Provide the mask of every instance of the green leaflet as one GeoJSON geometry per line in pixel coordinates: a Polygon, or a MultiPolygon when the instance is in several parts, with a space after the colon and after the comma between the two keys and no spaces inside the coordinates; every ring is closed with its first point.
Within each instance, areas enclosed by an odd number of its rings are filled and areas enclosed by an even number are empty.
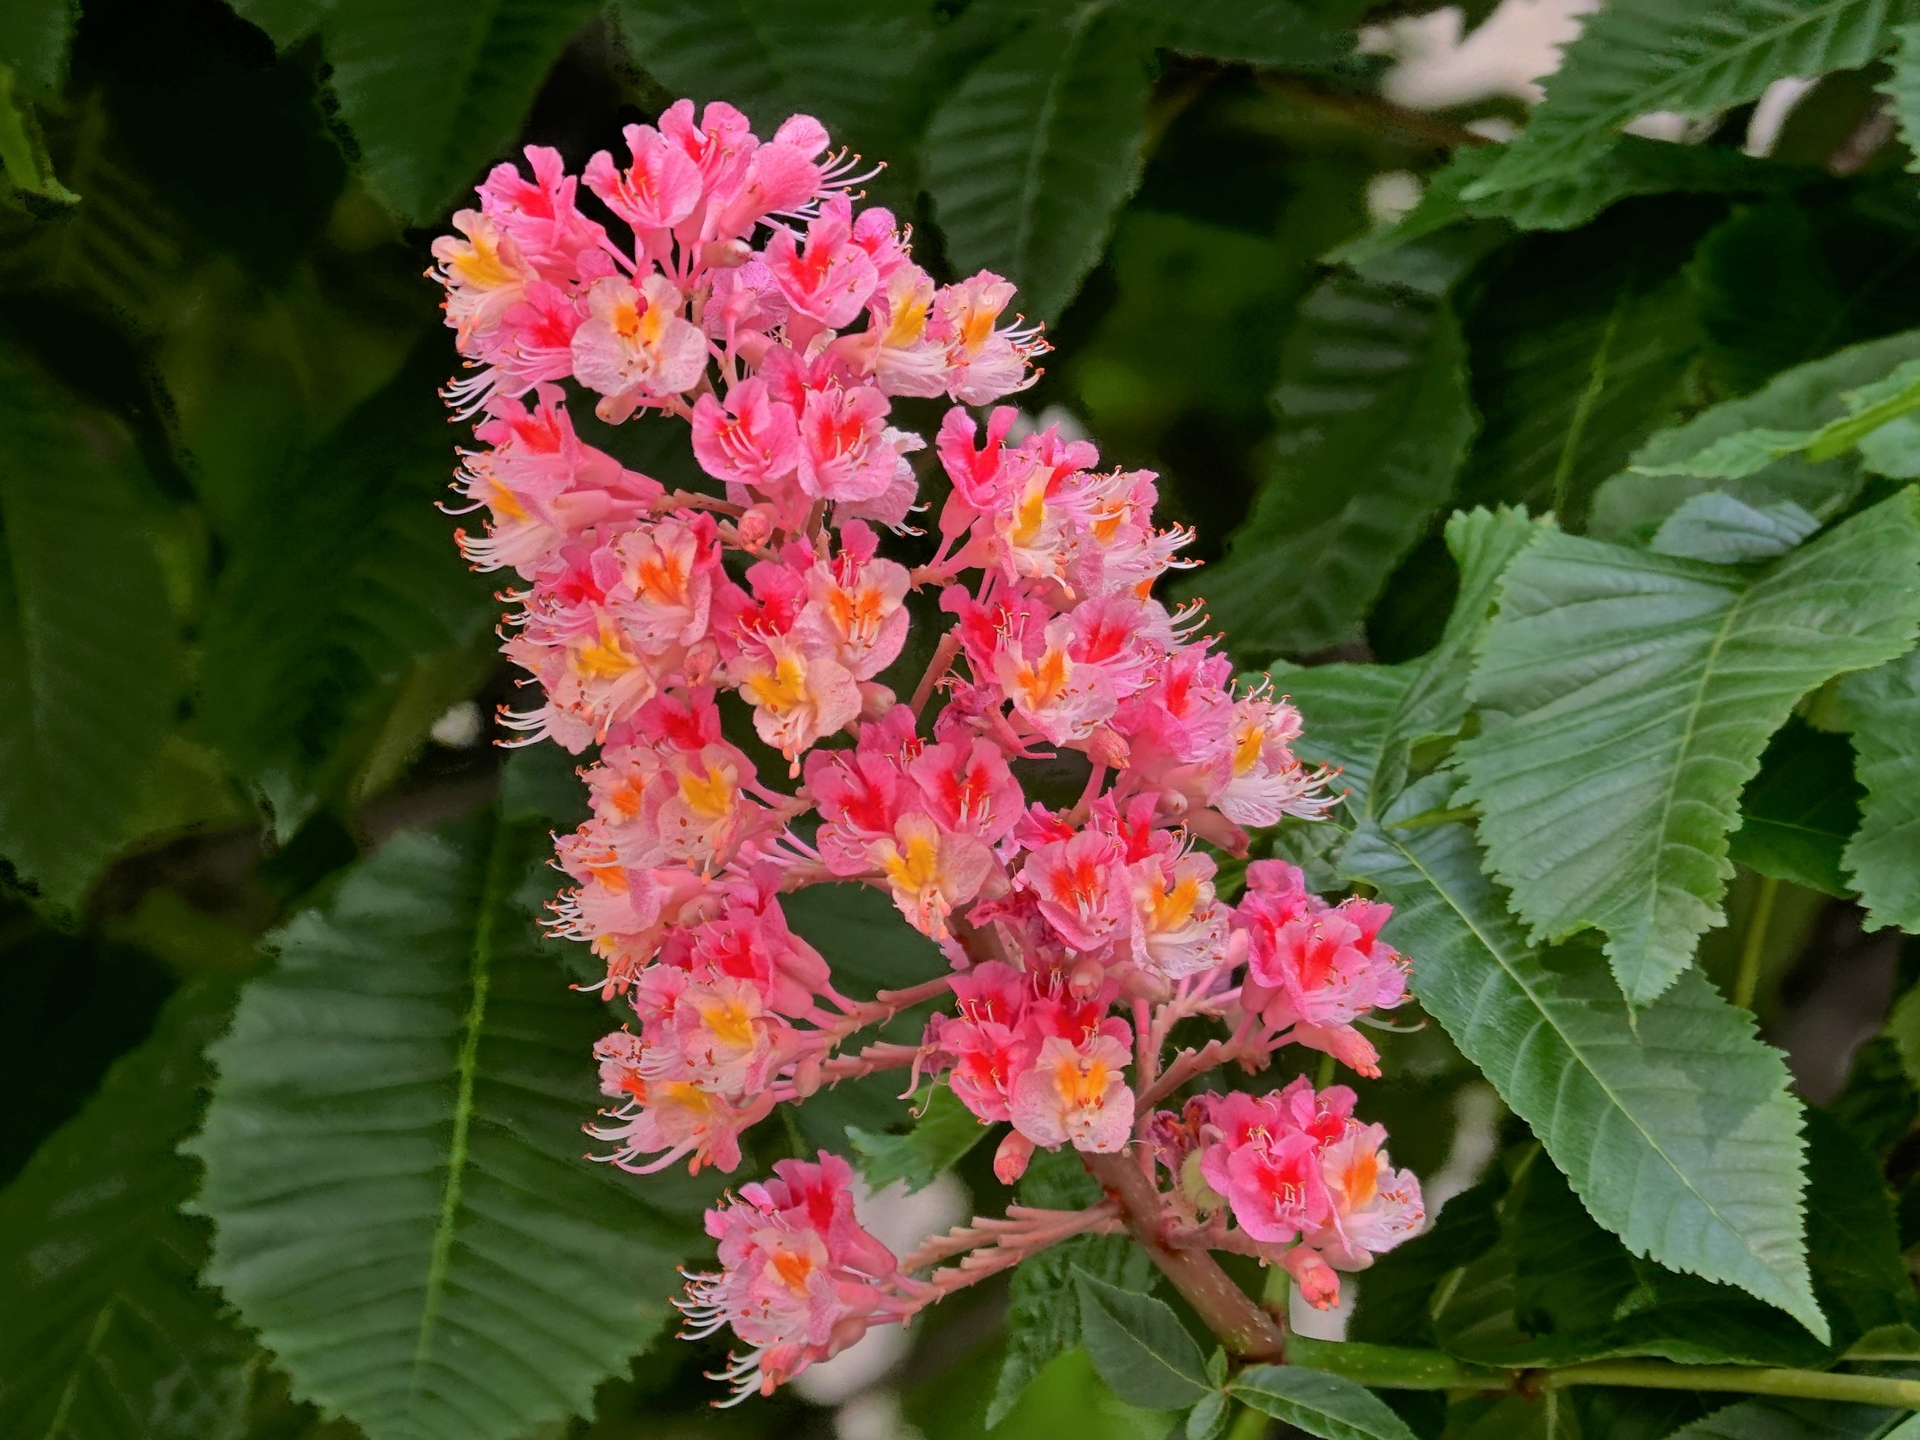
{"type": "Polygon", "coordinates": [[[1856,1404],[1769,1399],[1751,1399],[1729,1405],[1672,1433],[1668,1440],[1912,1440],[1916,1432],[1910,1412],[1856,1404]]]}
{"type": "Polygon", "coordinates": [[[945,1082],[933,1082],[913,1124],[905,1134],[871,1134],[855,1126],[847,1126],[847,1138],[860,1159],[860,1170],[869,1187],[877,1191],[901,1180],[909,1193],[925,1188],[983,1140],[991,1129],[965,1108],[945,1082]]]}
{"type": "Polygon", "coordinates": [[[1909,171],[1920,169],[1920,24],[1907,24],[1895,28],[1892,32],[1895,38],[1892,75],[1881,91],[1889,97],[1901,140],[1910,152],[1909,171]]]}
{"type": "Polygon", "coordinates": [[[922,150],[922,172],[956,274],[988,268],[1015,282],[1028,315],[1048,322],[1058,317],[1101,255],[1119,209],[1139,183],[1144,157],[1150,48],[1139,19],[1113,0],[1093,0],[1070,10],[1039,15],[978,64],[941,104],[930,120],[922,150]]]}
{"type": "Polygon", "coordinates": [[[1744,478],[1790,455],[1803,453],[1812,464],[1832,459],[1867,442],[1880,428],[1920,408],[1920,360],[1903,362],[1887,376],[1859,390],[1844,392],[1839,397],[1848,413],[1814,430],[1753,429],[1724,436],[1697,453],[1677,457],[1657,466],[1635,465],[1636,472],[1651,475],[1681,475],[1714,478],[1744,478]]]}
{"type": "Polygon", "coordinates": [[[1545,81],[1545,99],[1520,137],[1486,175],[1466,188],[1465,197],[1472,199],[1574,173],[1611,148],[1624,125],[1638,116],[1666,110],[1699,117],[1755,99],[1776,79],[1862,67],[1888,43],[1891,25],[1914,16],[1909,0],[1726,0],[1712,6],[1676,6],[1661,0],[1616,0],[1588,18],[1578,39],[1566,49],[1560,69],[1545,81]]]}
{"type": "Polygon", "coordinates": [[[1230,1394],[1249,1406],[1323,1440],[1414,1440],[1413,1432],[1385,1403],[1351,1380],[1295,1365],[1261,1365],[1243,1370],[1229,1385],[1230,1394]]]}
{"type": "Polygon", "coordinates": [[[495,605],[488,578],[470,571],[453,543],[452,524],[433,505],[443,495],[454,446],[433,388],[443,376],[438,349],[427,345],[387,388],[354,410],[308,458],[257,495],[233,560],[221,579],[207,618],[200,725],[231,766],[266,802],[282,842],[322,803],[352,803],[394,778],[448,705],[468,695],[492,660],[495,605]]]}
{"type": "Polygon", "coordinates": [[[1857,462],[1847,456],[1815,463],[1798,454],[1782,457],[1738,482],[1654,473],[1680,456],[1697,454],[1724,437],[1753,429],[1811,430],[1845,414],[1842,394],[1881,379],[1897,366],[1920,357],[1920,331],[1910,331],[1846,349],[1779,374],[1758,393],[1718,405],[1682,425],[1659,432],[1632,454],[1628,471],[1608,479],[1596,492],[1588,532],[1596,538],[1630,540],[1650,535],[1660,522],[1694,494],[1718,489],[1755,506],[1789,499],[1819,519],[1829,519],[1851,502],[1862,484],[1857,462]]]}
{"type": "Polygon", "coordinates": [[[1498,165],[1508,146],[1482,145],[1458,149],[1447,165],[1429,177],[1419,202],[1396,222],[1338,247],[1325,258],[1332,262],[1361,264],[1400,246],[1466,219],[1502,219],[1523,230],[1572,230],[1586,224],[1613,205],[1632,196],[1681,191],[1717,193],[1760,192],[1818,176],[1755,159],[1722,147],[1680,145],[1623,134],[1602,154],[1577,170],[1470,200],[1462,193],[1498,165]]]}
{"type": "Polygon", "coordinates": [[[1761,873],[1840,897],[1853,892],[1842,871],[1842,852],[1859,826],[1861,786],[1854,780],[1852,754],[1845,737],[1818,731],[1796,719],[1790,719],[1768,744],[1760,769],[1741,794],[1739,827],[1729,836],[1729,858],[1761,873]]]}
{"type": "Polygon", "coordinates": [[[1868,926],[1875,928],[1891,924],[1911,932],[1920,930],[1920,652],[1914,652],[1883,666],[1846,677],[1839,689],[1841,705],[1851,728],[1857,778],[1867,792],[1861,806],[1862,824],[1846,848],[1843,863],[1868,910],[1868,926]]]}
{"type": "Polygon", "coordinates": [[[1719,903],[1732,867],[1725,857],[1741,789],[1757,769],[1767,740],[1802,695],[1836,674],[1877,664],[1910,648],[1920,617],[1920,525],[1912,493],[1905,491],[1775,562],[1756,575],[1559,534],[1542,535],[1505,573],[1500,613],[1485,638],[1469,693],[1485,714],[1486,729],[1456,752],[1466,779],[1456,803],[1477,805],[1492,872],[1511,889],[1515,911],[1536,937],[1563,938],[1588,925],[1606,930],[1608,959],[1627,999],[1637,1007],[1651,1002],[1688,966],[1699,935],[1724,922],[1719,903]]]}
{"type": "Polygon", "coordinates": [[[1230,538],[1228,556],[1181,589],[1187,595],[1202,592],[1241,656],[1308,653],[1351,639],[1391,573],[1449,496],[1476,423],[1467,392],[1465,351],[1457,322],[1446,298],[1341,272],[1325,280],[1307,297],[1285,345],[1273,405],[1281,423],[1270,473],[1248,518],[1230,538]]]}
{"type": "Polygon", "coordinates": [[[197,1167],[174,1152],[198,1121],[207,1071],[199,1052],[226,1024],[233,998],[230,984],[203,981],[175,994],[146,1043],[116,1063],[84,1110],[46,1142],[0,1199],[0,1433],[26,1440],[236,1440],[244,1433],[248,1397],[261,1352],[195,1277],[207,1254],[207,1226],[177,1212],[193,1190],[197,1167]]]}
{"type": "Polygon", "coordinates": [[[101,867],[123,843],[169,728],[180,683],[177,624],[158,549],[168,523],[129,433],[114,417],[85,405],[15,344],[0,336],[0,853],[49,900],[66,907],[79,901],[101,867]]]}
{"type": "Polygon", "coordinates": [[[189,1144],[208,1171],[196,1208],[217,1224],[209,1272],[291,1376],[295,1394],[356,1421],[372,1440],[510,1440],[539,1423],[590,1409],[594,1385],[622,1367],[663,1325],[676,1261],[698,1248],[692,1225],[661,1212],[699,1199],[681,1178],[655,1175],[642,1187],[610,1166],[582,1163],[580,1126],[596,1109],[589,1048],[608,1023],[592,999],[571,992],[532,921],[547,887],[542,832],[481,816],[428,835],[402,835],[348,873],[324,909],[304,912],[278,935],[279,961],[244,993],[231,1033],[210,1052],[220,1076],[203,1132],[189,1144]]]}
{"type": "Polygon", "coordinates": [[[1102,1379],[1126,1402],[1152,1409],[1183,1409],[1202,1401],[1213,1389],[1201,1351],[1170,1307],[1149,1295],[1120,1288],[1077,1268],[1071,1277],[1079,1301],[1081,1339],[1102,1379]]]}
{"type": "Polygon", "coordinates": [[[360,169],[370,191],[399,219],[412,225],[436,222],[476,178],[487,161],[506,152],[540,84],[572,35],[596,13],[592,0],[501,0],[485,7],[460,0],[411,0],[399,6],[384,0],[336,0],[321,23],[334,93],[359,151],[360,169]]]}
{"type": "Polygon", "coordinates": [[[1755,1041],[1752,1018],[1728,1005],[1697,971],[1688,971],[1659,999],[1635,1014],[1589,954],[1535,952],[1483,869],[1473,834],[1457,822],[1403,829],[1397,822],[1446,806],[1452,778],[1439,774],[1414,786],[1383,819],[1362,824],[1345,852],[1344,872],[1377,887],[1395,909],[1387,939],[1414,959],[1413,993],[1537,1136],[1595,1219],[1621,1237],[1629,1250],[1665,1266],[1737,1286],[1786,1311],[1824,1340],[1830,1333],[1811,1292],[1805,1257],[1799,1112],[1779,1053],[1755,1041]]]}
{"type": "Polygon", "coordinates": [[[1188,0],[1176,6],[1149,0],[1132,0],[1139,12],[1154,26],[1156,42],[1173,51],[1232,62],[1300,71],[1337,71],[1351,68],[1354,32],[1337,24],[1338,6],[1325,15],[1299,0],[1188,0]]]}
{"type": "Polygon", "coordinates": [[[1818,521],[1793,501],[1780,501],[1756,507],[1718,490],[1693,495],[1663,522],[1647,547],[1658,554],[1728,564],[1775,558],[1794,548],[1820,529],[1818,521]]]}

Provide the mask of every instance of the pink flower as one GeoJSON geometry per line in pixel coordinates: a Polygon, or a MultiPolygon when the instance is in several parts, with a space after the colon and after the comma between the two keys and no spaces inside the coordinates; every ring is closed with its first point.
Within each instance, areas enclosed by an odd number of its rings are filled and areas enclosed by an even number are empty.
{"type": "Polygon", "coordinates": [[[1041,914],[1072,950],[1091,954],[1126,936],[1134,909],[1131,882],[1118,845],[1112,837],[1089,828],[1064,841],[1046,845],[1029,855],[1020,882],[1037,897],[1041,914]]]}
{"type": "Polygon", "coordinates": [[[689,1277],[686,1299],[676,1302],[690,1321],[685,1336],[698,1339],[728,1325],[750,1351],[733,1357],[724,1377],[733,1382],[736,1399],[755,1392],[770,1394],[779,1384],[855,1342],[872,1324],[900,1317],[883,1284],[897,1269],[896,1257],[854,1221],[850,1169],[844,1160],[822,1151],[817,1164],[793,1159],[775,1163],[775,1180],[743,1187],[739,1198],[707,1212],[706,1231],[717,1240],[721,1271],[689,1277]]]}
{"type": "Polygon", "coordinates": [[[942,943],[949,938],[947,919],[954,908],[973,899],[994,867],[991,851],[974,836],[943,830],[923,812],[908,812],[896,820],[893,834],[874,842],[869,853],[876,868],[886,877],[897,907],[916,929],[942,943]]]}
{"type": "Polygon", "coordinates": [[[615,276],[596,281],[587,294],[589,315],[572,340],[573,372],[581,383],[604,396],[596,411],[609,422],[621,421],[646,400],[675,396],[694,387],[705,370],[707,358],[706,338],[681,313],[685,297],[666,277],[652,273],[637,287],[615,276]]]}
{"type": "Polygon", "coordinates": [[[868,386],[850,389],[831,384],[807,391],[799,422],[800,445],[798,469],[799,486],[809,497],[839,501],[871,500],[885,492],[904,463],[900,441],[905,439],[882,424],[890,409],[886,396],[868,386]]]}
{"type": "Polygon", "coordinates": [[[1230,912],[1215,897],[1212,880],[1216,867],[1204,854],[1190,853],[1174,858],[1152,855],[1130,866],[1134,899],[1133,956],[1136,962],[1174,981],[1221,964],[1227,947],[1230,912]]]}
{"type": "Polygon", "coordinates": [[[982,405],[1028,386],[1035,377],[1027,375],[1031,359],[1046,349],[1036,328],[995,328],[999,317],[1014,296],[1014,287],[1002,278],[984,270],[967,280],[942,290],[936,302],[931,332],[948,346],[948,395],[966,405],[982,405]]]}
{"type": "Polygon", "coordinates": [[[826,199],[808,227],[803,249],[790,230],[778,229],[766,248],[765,263],[792,309],[829,329],[841,329],[859,315],[879,283],[879,272],[869,251],[852,240],[851,202],[843,193],[826,199]]]}
{"type": "Polygon", "coordinates": [[[859,716],[862,701],[854,675],[823,649],[777,634],[747,648],[728,666],[728,677],[754,709],[754,725],[761,739],[788,759],[795,775],[799,773],[798,757],[818,741],[846,727],[859,716]]]}
{"type": "Polygon", "coordinates": [[[1125,1082],[1124,1069],[1129,1057],[1125,1046],[1107,1034],[1096,1033],[1077,1044],[1056,1035],[1045,1039],[1031,1068],[1017,1078],[1011,1095],[1010,1115],[1019,1131],[1040,1146],[1052,1147],[1069,1142],[1078,1150],[1112,1154],[1126,1147],[1134,1119],[1134,1096],[1125,1082]]]}
{"type": "Polygon", "coordinates": [[[908,570],[896,562],[876,558],[877,539],[871,529],[854,519],[840,526],[841,550],[837,557],[812,564],[806,574],[808,601],[796,624],[796,631],[832,653],[859,681],[873,678],[896,658],[904,644],[909,618],[903,604],[911,584],[908,570]]]}
{"type": "Polygon", "coordinates": [[[700,168],[683,146],[676,145],[651,126],[627,125],[622,132],[632,158],[629,167],[619,171],[606,151],[596,152],[587,163],[583,175],[588,186],[617,215],[638,230],[665,230],[677,225],[691,214],[703,196],[700,168]]]}
{"type": "Polygon", "coordinates": [[[791,406],[772,398],[764,381],[751,377],[730,388],[723,403],[710,393],[699,396],[692,415],[692,445],[697,461],[708,474],[728,483],[753,486],[765,491],[792,474],[800,459],[798,422],[791,406]]]}
{"type": "Polygon", "coordinates": [[[1250,930],[1248,977],[1242,1004],[1259,1009],[1264,1023],[1296,1041],[1328,1052],[1363,1075],[1379,1075],[1377,1051],[1352,1025],[1369,1010],[1395,1008],[1405,998],[1406,964],[1396,951],[1378,940],[1379,931],[1391,914],[1390,906],[1352,897],[1334,908],[1302,913],[1277,926],[1257,924],[1250,930]]]}

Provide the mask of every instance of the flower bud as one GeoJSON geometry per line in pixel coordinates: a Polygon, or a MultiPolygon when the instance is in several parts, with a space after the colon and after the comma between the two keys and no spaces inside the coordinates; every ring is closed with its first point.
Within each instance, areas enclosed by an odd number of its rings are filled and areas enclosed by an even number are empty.
{"type": "Polygon", "coordinates": [[[1016,1130],[1010,1130],[995,1152],[993,1164],[995,1176],[1001,1183],[1011,1185],[1022,1177],[1036,1147],[1035,1142],[1016,1130]]]}

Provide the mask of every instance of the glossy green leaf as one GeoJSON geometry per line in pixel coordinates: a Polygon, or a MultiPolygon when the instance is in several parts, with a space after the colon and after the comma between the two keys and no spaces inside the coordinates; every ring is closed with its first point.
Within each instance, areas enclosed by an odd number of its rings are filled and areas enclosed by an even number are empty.
{"type": "Polygon", "coordinates": [[[216,1222],[209,1272],[290,1375],[295,1395],[353,1420],[374,1440],[510,1440],[538,1424],[590,1409],[594,1388],[658,1333],[677,1283],[674,1264],[699,1248],[690,1224],[662,1213],[691,1199],[685,1179],[657,1175],[643,1185],[609,1166],[585,1162],[580,1127],[596,1107],[589,1047],[609,1025],[593,999],[571,991],[533,917],[548,887],[544,833],[480,816],[429,835],[402,835],[348,873],[324,908],[303,913],[277,936],[277,963],[245,991],[231,1033],[210,1052],[220,1075],[203,1133],[190,1143],[208,1172],[196,1208],[216,1222]]]}
{"type": "MultiPolygon", "coordinates": [[[[1023,1260],[1014,1271],[1009,1294],[1005,1353],[983,1421],[990,1430],[1012,1415],[1028,1388],[1059,1356],[1082,1345],[1080,1308],[1073,1276],[1085,1273],[1126,1292],[1145,1294],[1151,1289],[1155,1271],[1145,1252],[1126,1236],[1080,1236],[1023,1260]]],[[[1101,1194],[1075,1156],[1060,1152],[1040,1151],[1034,1157],[1019,1187],[1020,1202],[1037,1208],[1078,1208],[1098,1202],[1101,1194]]]]}
{"type": "Polygon", "coordinates": [[[1230,1382],[1229,1393],[1250,1407],[1323,1440],[1414,1440],[1413,1433],[1393,1411],[1365,1388],[1341,1377],[1295,1365],[1262,1365],[1247,1368],[1230,1382]]]}
{"type": "Polygon", "coordinates": [[[1770,741],[1759,770],[1743,791],[1740,803],[1741,822],[1729,838],[1729,858],[1764,874],[1840,897],[1853,893],[1842,870],[1842,853],[1859,825],[1861,788],[1854,777],[1852,750],[1844,737],[1821,732],[1792,719],[1770,741]]]}
{"type": "Polygon", "coordinates": [[[1566,49],[1560,68],[1545,81],[1545,96],[1522,135],[1492,169],[1466,191],[1469,198],[1533,184],[1580,170],[1611,147],[1628,121],[1664,110],[1700,117],[1755,99],[1775,80],[1863,66],[1888,44],[1890,25],[1913,17],[1906,0],[1727,0],[1711,6],[1675,6],[1660,0],[1616,0],[1587,18],[1579,38],[1566,49]]]}
{"type": "Polygon", "coordinates": [[[322,803],[354,803],[392,780],[449,705],[471,693],[491,663],[497,606],[488,577],[471,572],[454,544],[453,525],[438,509],[454,459],[454,440],[434,392],[441,365],[431,347],[379,394],[355,409],[309,457],[258,496],[206,620],[201,731],[266,802],[282,842],[322,803]]]}
{"type": "Polygon", "coordinates": [[[204,981],[175,995],[147,1042],[116,1063],[84,1110],[48,1140],[0,1199],[0,1434],[33,1440],[238,1440],[244,1432],[249,1391],[261,1358],[257,1346],[224,1311],[218,1296],[195,1281],[207,1252],[207,1226],[177,1211],[194,1190],[197,1167],[174,1152],[198,1121],[208,1074],[200,1050],[224,1027],[231,1012],[232,986],[204,981]]]}
{"type": "Polygon", "coordinates": [[[1457,323],[1445,299],[1343,273],[1328,278],[1307,297],[1286,343],[1273,404],[1280,421],[1270,473],[1245,523],[1229,539],[1227,557],[1183,586],[1183,593],[1204,595],[1213,618],[1226,627],[1236,652],[1244,656],[1308,653],[1351,639],[1393,570],[1450,495],[1476,421],[1467,394],[1464,348],[1457,323]]]}
{"type": "Polygon", "coordinates": [[[1203,1399],[1212,1389],[1200,1349],[1168,1305],[1150,1296],[1117,1287],[1077,1269],[1072,1276],[1080,1307],[1081,1336],[1099,1374],[1114,1392],[1129,1403],[1157,1409],[1183,1409],[1203,1399]]]}
{"type": "Polygon", "coordinates": [[[336,0],[322,22],[333,92],[357,148],[361,172],[370,191],[398,218],[410,224],[429,224],[439,219],[480,176],[487,162],[505,154],[547,73],[575,32],[596,13],[593,0],[502,0],[484,7],[459,0],[336,0]]]}
{"type": "Polygon", "coordinates": [[[1345,852],[1344,871],[1375,886],[1396,909],[1387,938],[1413,959],[1416,997],[1537,1136],[1595,1219],[1622,1238],[1629,1250],[1671,1268],[1737,1286],[1789,1313],[1823,1339],[1829,1332],[1812,1294],[1805,1257],[1800,1116],[1780,1054],[1755,1040],[1753,1018],[1726,1003],[1696,970],[1687,972],[1659,999],[1635,1014],[1591,953],[1536,952],[1485,872],[1472,832],[1457,822],[1403,829],[1396,821],[1445,807],[1453,781],[1443,774],[1415,784],[1382,821],[1363,824],[1345,852]]]}
{"type": "Polygon", "coordinates": [[[934,1083],[910,1130],[903,1134],[872,1134],[853,1126],[847,1127],[847,1137],[859,1159],[861,1172],[869,1187],[877,1191],[897,1182],[904,1182],[908,1194],[926,1187],[984,1139],[992,1129],[967,1110],[946,1083],[934,1083]]]}
{"type": "Polygon", "coordinates": [[[1857,776],[1866,793],[1861,805],[1862,825],[1846,849],[1843,863],[1868,910],[1868,926],[1875,928],[1890,924],[1911,932],[1920,931],[1920,652],[1910,653],[1883,666],[1846,677],[1839,689],[1841,705],[1851,728],[1857,776]]]}
{"type": "Polygon", "coordinates": [[[1847,413],[1841,395],[1882,378],[1899,365],[1920,356],[1920,331],[1911,331],[1846,349],[1781,373],[1755,394],[1717,405],[1684,424],[1656,434],[1632,454],[1629,470],[1606,481],[1596,493],[1588,529],[1595,538],[1634,539],[1651,535],[1661,521],[1694,494],[1718,489],[1756,506],[1790,499],[1819,519],[1828,520],[1851,502],[1862,482],[1857,461],[1848,455],[1815,463],[1798,454],[1787,455],[1742,480],[1731,482],[1706,477],[1655,474],[1679,456],[1698,454],[1726,436],[1755,429],[1812,430],[1847,413]]]}
{"type": "Polygon", "coordinates": [[[1564,534],[1542,535],[1506,572],[1500,611],[1482,646],[1470,693],[1485,715],[1485,731],[1457,751],[1467,781],[1458,802],[1477,805],[1492,872],[1511,889],[1515,909],[1536,937],[1560,939],[1590,925],[1608,932],[1608,959],[1627,999],[1638,1007],[1654,1000],[1690,962],[1699,935],[1725,921],[1719,905],[1732,867],[1725,857],[1741,789],[1757,770],[1764,746],[1801,696],[1837,674],[1878,664],[1909,649],[1920,620],[1920,522],[1911,493],[1901,493],[1749,577],[1745,571],[1668,558],[1564,534]]]}
{"type": "Polygon", "coordinates": [[[180,680],[176,622],[157,547],[162,516],[131,436],[116,418],[81,401],[17,344],[0,337],[0,855],[50,900],[67,907],[79,900],[106,860],[132,836],[127,833],[172,718],[180,680]]]}
{"type": "Polygon", "coordinates": [[[1819,522],[1793,501],[1780,501],[1757,507],[1718,490],[1692,496],[1664,521],[1648,546],[1654,553],[1721,564],[1733,564],[1776,558],[1803,542],[1819,529],[1819,522]]]}
{"type": "Polygon", "coordinates": [[[922,149],[923,174],[954,271],[965,275],[984,267],[1007,277],[1019,287],[1018,305],[1031,317],[1051,321],[1062,312],[1103,250],[1118,210],[1139,183],[1143,165],[1150,51],[1140,20],[1114,0],[1093,2],[1037,16],[973,69],[932,115],[922,149]]]}
{"type": "Polygon", "coordinates": [[[1892,57],[1892,75],[1882,91],[1889,97],[1901,140],[1909,150],[1908,170],[1920,169],[1920,24],[1907,24],[1893,28],[1896,45],[1892,57]]]}
{"type": "Polygon", "coordinates": [[[1476,274],[1464,323],[1471,361],[1472,394],[1483,424],[1459,480],[1462,503],[1520,503],[1537,513],[1555,511],[1567,528],[1577,528],[1595,488],[1627,462],[1636,444],[1675,417],[1690,399],[1687,376],[1702,343],[1684,273],[1694,228],[1684,217],[1637,210],[1617,212],[1574,234],[1534,234],[1496,254],[1476,274]]]}

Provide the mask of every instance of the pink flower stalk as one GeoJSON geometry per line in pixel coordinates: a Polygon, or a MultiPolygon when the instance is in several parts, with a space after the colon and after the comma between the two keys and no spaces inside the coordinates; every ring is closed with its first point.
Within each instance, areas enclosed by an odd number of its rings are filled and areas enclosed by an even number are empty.
{"type": "MultiPolygon", "coordinates": [[[[1314,1303],[1420,1223],[1418,1183],[1387,1164],[1380,1129],[1354,1122],[1349,1090],[1197,1097],[1177,1116],[1153,1103],[1220,1062],[1260,1071],[1280,1044],[1304,1043],[1372,1075],[1379,1059],[1355,1025],[1405,998],[1406,964],[1381,938],[1386,905],[1312,897],[1289,865],[1256,861],[1237,905],[1217,894],[1217,852],[1245,855],[1249,828],[1321,816],[1337,799],[1294,752],[1299,712],[1265,688],[1238,690],[1197,609],[1170,612],[1152,593],[1190,535],[1154,526],[1155,475],[1100,469],[1096,447],[1055,427],[1022,435],[1012,407],[968,414],[1030,386],[1044,341],[1009,311],[1014,287],[988,272],[942,287],[917,262],[895,217],[850,193],[852,163],[811,118],[796,115],[764,142],[731,106],[680,102],[572,175],[549,149],[496,169],[434,250],[449,323],[471,371],[447,396],[480,424],[455,484],[487,530],[459,541],[475,566],[517,573],[503,652],[527,673],[531,703],[504,723],[581,756],[592,817],[555,845],[570,886],[555,904],[554,933],[587,944],[606,972],[593,988],[632,1015],[594,1048],[604,1096],[600,1158],[636,1171],[739,1167],[747,1129],[829,1083],[893,1066],[939,1076],[983,1125],[1008,1125],[994,1168],[1010,1184],[1039,1147],[1101,1157],[1152,1144],[1173,1179],[1154,1224],[1220,1236],[1288,1267],[1314,1303]],[[835,880],[875,887],[948,957],[952,973],[911,990],[848,1000],[825,958],[787,925],[781,894],[835,880]],[[568,407],[590,402],[603,422],[684,420],[706,486],[676,493],[579,440],[568,407]],[[896,427],[896,397],[958,400],[939,425],[933,456],[950,484],[931,539],[917,550],[882,533],[919,536],[921,437],[896,427]],[[949,998],[916,1045],[859,1044],[859,1034],[913,1004],[949,998]],[[1077,802],[1040,805],[1022,783],[1037,761],[1076,778],[1077,802]],[[1161,1066],[1174,1025],[1218,1022],[1224,1037],[1161,1066]],[[581,179],[618,223],[609,230],[578,210],[581,179]],[[904,654],[933,657],[919,674],[900,674],[904,654]],[[780,758],[762,775],[753,739],[780,758]]],[[[723,1268],[692,1280],[685,1308],[701,1334],[728,1324],[748,1349],[727,1373],[740,1392],[773,1386],[885,1322],[1066,1235],[1118,1224],[1117,1204],[983,1221],[926,1263],[973,1252],[920,1280],[853,1223],[847,1163],[789,1161],[708,1215],[723,1268]]]]}

